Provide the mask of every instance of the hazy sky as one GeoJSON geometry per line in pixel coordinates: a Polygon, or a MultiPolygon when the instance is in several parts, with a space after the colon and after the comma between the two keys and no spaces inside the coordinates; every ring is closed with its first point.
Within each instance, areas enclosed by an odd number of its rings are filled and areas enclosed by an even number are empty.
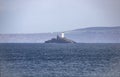
{"type": "Polygon", "coordinates": [[[80,28],[98,26],[120,26],[120,0],[0,0],[0,33],[37,33],[63,31],[71,30],[80,28]]]}

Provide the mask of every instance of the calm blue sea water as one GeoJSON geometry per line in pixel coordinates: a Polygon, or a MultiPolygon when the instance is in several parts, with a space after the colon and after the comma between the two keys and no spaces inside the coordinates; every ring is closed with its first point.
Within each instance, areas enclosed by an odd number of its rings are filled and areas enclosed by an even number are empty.
{"type": "Polygon", "coordinates": [[[120,44],[0,44],[0,77],[120,77],[120,44]]]}

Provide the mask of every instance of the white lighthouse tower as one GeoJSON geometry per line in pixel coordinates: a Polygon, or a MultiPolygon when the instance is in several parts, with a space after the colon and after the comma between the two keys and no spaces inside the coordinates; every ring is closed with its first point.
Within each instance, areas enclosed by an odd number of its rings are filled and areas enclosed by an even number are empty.
{"type": "Polygon", "coordinates": [[[61,35],[62,38],[64,38],[64,32],[62,32],[61,35]]]}

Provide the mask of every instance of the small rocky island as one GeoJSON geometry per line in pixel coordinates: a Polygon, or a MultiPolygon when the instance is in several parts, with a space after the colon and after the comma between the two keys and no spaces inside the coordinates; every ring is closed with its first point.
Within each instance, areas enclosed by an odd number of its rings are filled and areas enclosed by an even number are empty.
{"type": "Polygon", "coordinates": [[[77,43],[75,41],[68,39],[64,37],[64,33],[62,33],[60,38],[60,36],[57,36],[57,38],[53,38],[50,40],[45,41],[45,43],[77,43]]]}

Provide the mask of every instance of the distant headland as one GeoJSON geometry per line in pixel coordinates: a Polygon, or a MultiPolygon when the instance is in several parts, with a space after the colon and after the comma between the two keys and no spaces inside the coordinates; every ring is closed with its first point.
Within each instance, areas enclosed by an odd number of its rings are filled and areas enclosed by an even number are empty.
{"type": "Polygon", "coordinates": [[[74,41],[64,37],[64,32],[62,32],[61,35],[61,37],[57,35],[57,38],[53,38],[50,40],[45,41],[45,43],[77,43],[74,41]]]}
{"type": "MultiPolygon", "coordinates": [[[[0,34],[0,43],[44,43],[46,42],[44,41],[49,42],[51,41],[47,41],[45,40],[50,40],[55,42],[57,42],[55,41],[59,39],[59,42],[61,38],[62,40],[62,41],[67,39],[67,40],[71,39],[78,43],[120,43],[120,26],[115,26],[117,27],[94,27],[82,28],[73,30],[65,31],[64,30],[65,35],[66,36],[62,35],[56,37],[57,34],[61,34],[61,32],[45,33],[36,33],[20,34],[0,34]],[[50,39],[52,38],[55,40],[50,39]],[[56,38],[53,38],[54,37],[56,38]]],[[[64,42],[66,42],[65,40],[64,42]]]]}

